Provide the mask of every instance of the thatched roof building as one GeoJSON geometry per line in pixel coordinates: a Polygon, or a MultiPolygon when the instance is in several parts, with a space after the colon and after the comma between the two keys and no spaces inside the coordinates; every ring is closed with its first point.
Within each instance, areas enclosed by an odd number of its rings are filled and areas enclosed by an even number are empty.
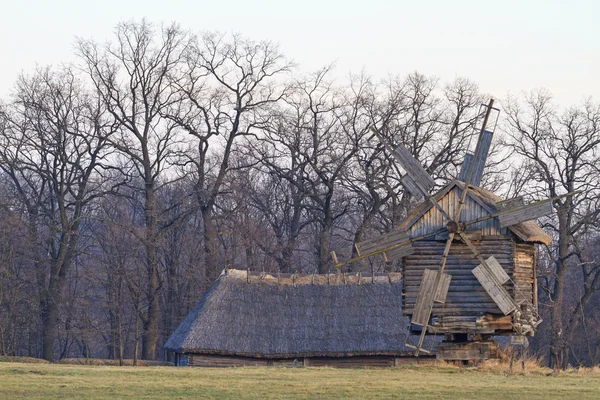
{"type": "Polygon", "coordinates": [[[226,270],[210,287],[201,299],[168,340],[164,347],[175,352],[178,365],[296,365],[395,365],[413,354],[405,348],[408,320],[401,315],[402,289],[400,274],[372,275],[272,275],[236,270],[226,270]]]}

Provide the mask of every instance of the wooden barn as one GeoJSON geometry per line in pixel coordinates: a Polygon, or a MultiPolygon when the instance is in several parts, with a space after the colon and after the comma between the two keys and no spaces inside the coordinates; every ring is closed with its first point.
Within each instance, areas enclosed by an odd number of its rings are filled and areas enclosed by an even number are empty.
{"type": "Polygon", "coordinates": [[[338,274],[316,275],[274,275],[238,270],[226,270],[210,287],[195,307],[166,342],[165,347],[175,353],[176,366],[238,366],[253,365],[353,367],[358,366],[394,366],[408,363],[431,362],[431,357],[415,358],[412,351],[404,346],[408,333],[408,319],[401,316],[402,296],[401,274],[396,273],[381,275],[338,274]]]}
{"type": "MultiPolygon", "coordinates": [[[[470,336],[475,339],[499,335],[519,333],[518,318],[513,310],[509,310],[512,304],[533,306],[533,312],[537,314],[536,244],[550,244],[551,239],[533,220],[510,225],[501,220],[503,207],[514,207],[486,189],[470,186],[460,219],[475,222],[461,228],[484,260],[493,256],[508,278],[503,280],[503,286],[514,301],[504,305],[486,291],[476,276],[480,262],[468,245],[456,234],[444,267],[450,284],[444,301],[433,303],[432,318],[428,321],[428,310],[419,309],[416,305],[420,290],[424,294],[433,289],[427,287],[428,281],[433,285],[434,278],[427,279],[426,274],[434,276],[442,262],[442,258],[449,235],[447,224],[439,209],[446,210],[451,216],[456,214],[464,186],[463,182],[455,180],[432,196],[441,207],[437,207],[430,201],[425,201],[411,212],[398,229],[404,231],[412,238],[426,237],[412,242],[413,252],[403,258],[404,293],[403,298],[403,314],[411,318],[413,332],[420,331],[425,324],[430,334],[446,334],[450,341],[455,335],[470,336]],[[443,231],[435,235],[430,234],[443,231]]],[[[524,326],[521,333],[533,336],[533,327],[524,326]]]]}

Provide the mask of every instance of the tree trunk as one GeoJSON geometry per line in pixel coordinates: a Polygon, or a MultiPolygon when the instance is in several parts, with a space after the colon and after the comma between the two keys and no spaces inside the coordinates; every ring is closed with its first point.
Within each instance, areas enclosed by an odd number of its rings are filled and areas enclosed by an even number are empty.
{"type": "Polygon", "coordinates": [[[563,325],[563,307],[565,283],[567,272],[566,260],[568,256],[569,245],[567,215],[567,210],[562,206],[558,209],[559,229],[558,257],[556,261],[556,275],[552,297],[551,324],[551,342],[550,346],[552,354],[550,362],[551,366],[555,369],[563,368],[567,362],[567,358],[565,352],[563,325]]]}
{"type": "Polygon", "coordinates": [[[202,206],[200,210],[201,211],[204,231],[203,233],[204,249],[204,255],[205,273],[206,283],[209,284],[218,277],[218,270],[216,248],[216,228],[215,230],[212,210],[212,206],[202,206]]]}
{"type": "Polygon", "coordinates": [[[58,275],[55,271],[52,271],[48,288],[44,288],[40,296],[40,307],[42,326],[42,358],[51,362],[54,361],[54,345],[56,340],[60,298],[61,292],[61,286],[58,275]]]}
{"type": "Polygon", "coordinates": [[[154,360],[156,352],[156,345],[158,338],[159,306],[159,295],[158,297],[159,284],[157,250],[157,227],[154,192],[154,182],[146,183],[145,198],[145,216],[146,228],[145,245],[148,276],[147,297],[148,311],[143,324],[142,345],[142,359],[154,360]]]}

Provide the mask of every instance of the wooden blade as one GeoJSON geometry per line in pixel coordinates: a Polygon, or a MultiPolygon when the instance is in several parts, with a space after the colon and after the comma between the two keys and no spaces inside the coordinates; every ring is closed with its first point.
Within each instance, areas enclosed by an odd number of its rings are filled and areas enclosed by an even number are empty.
{"type": "Polygon", "coordinates": [[[411,320],[411,323],[420,326],[426,326],[428,323],[430,315],[430,310],[433,304],[433,300],[436,287],[436,279],[438,274],[434,271],[429,269],[425,269],[423,275],[411,320]]]}
{"type": "Polygon", "coordinates": [[[395,150],[396,158],[400,163],[408,175],[416,185],[425,197],[429,197],[429,191],[435,186],[435,182],[420,164],[419,164],[406,147],[398,145],[395,150]]]}
{"type": "MultiPolygon", "coordinates": [[[[481,263],[479,266],[472,270],[473,273],[486,291],[499,307],[502,312],[506,315],[518,308],[510,295],[502,285],[508,278],[505,272],[506,280],[499,270],[503,270],[498,262],[498,265],[490,266],[486,260],[485,261],[479,252],[464,232],[458,232],[461,238],[481,263]],[[496,278],[496,274],[501,275],[501,279],[496,278]]],[[[497,262],[494,257],[492,263],[497,262]]]]}
{"type": "Polygon", "coordinates": [[[435,182],[417,161],[406,147],[399,145],[394,149],[375,128],[371,128],[374,134],[384,146],[391,155],[395,158],[405,171],[406,173],[402,178],[402,183],[411,194],[418,197],[429,197],[429,191],[435,186],[435,182]]]}
{"type": "Polygon", "coordinates": [[[413,324],[425,327],[428,323],[433,305],[433,302],[444,304],[445,302],[451,280],[451,275],[444,273],[438,274],[438,272],[430,269],[425,269],[416,301],[415,306],[411,320],[413,324]],[[439,280],[436,288],[436,281],[438,278],[439,274],[439,280]]]}
{"type": "Polygon", "coordinates": [[[405,231],[399,230],[394,230],[380,235],[372,239],[366,240],[355,244],[356,249],[359,256],[367,254],[379,254],[387,251],[391,251],[402,248],[412,248],[411,240],[405,231]]]}
{"type": "MultiPolygon", "coordinates": [[[[493,133],[488,130],[483,130],[480,134],[477,145],[475,154],[472,157],[472,168],[471,177],[468,183],[474,186],[480,186],[481,180],[492,139],[493,133]]],[[[468,171],[465,171],[462,181],[466,181],[468,171]]],[[[462,169],[461,174],[462,176],[462,169]]]]}
{"type": "Polygon", "coordinates": [[[398,260],[404,257],[412,254],[415,252],[415,248],[410,244],[408,244],[383,252],[386,262],[398,260]]]}
{"type": "Polygon", "coordinates": [[[517,224],[523,222],[536,219],[550,214],[553,212],[552,201],[551,199],[541,201],[537,202],[515,208],[513,208],[499,212],[498,216],[501,228],[517,224]]]}
{"type": "Polygon", "coordinates": [[[523,196],[519,196],[517,197],[500,201],[495,203],[495,206],[499,213],[500,212],[507,210],[524,206],[524,201],[523,196]]]}
{"type": "Polygon", "coordinates": [[[491,298],[493,299],[496,304],[506,316],[517,308],[513,300],[496,278],[491,270],[487,268],[482,264],[472,270],[472,272],[491,298]]]}
{"type": "Polygon", "coordinates": [[[444,273],[440,274],[440,280],[434,294],[434,302],[441,304],[444,304],[449,290],[449,287],[452,277],[451,275],[444,273]]]}

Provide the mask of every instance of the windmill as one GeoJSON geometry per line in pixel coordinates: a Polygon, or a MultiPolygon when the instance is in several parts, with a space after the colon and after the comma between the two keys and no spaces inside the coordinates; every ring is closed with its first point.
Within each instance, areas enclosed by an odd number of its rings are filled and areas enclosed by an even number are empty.
{"type": "MultiPolygon", "coordinates": [[[[532,335],[541,321],[537,312],[537,284],[535,270],[535,244],[550,244],[550,238],[532,221],[553,212],[552,201],[560,197],[525,204],[522,197],[504,200],[484,189],[479,187],[499,113],[492,100],[481,108],[482,121],[475,152],[466,154],[458,178],[434,194],[430,193],[436,183],[403,145],[392,147],[376,129],[374,134],[405,171],[400,181],[412,196],[425,199],[395,230],[355,245],[357,257],[340,262],[332,251],[332,257],[337,268],[379,254],[383,255],[385,261],[403,260],[405,289],[403,313],[410,317],[412,332],[420,334],[417,345],[406,344],[416,350],[416,354],[429,351],[423,348],[425,334],[445,334],[446,341],[438,346],[437,358],[466,360],[488,358],[496,346],[490,339],[496,335],[532,335]]],[[[559,197],[574,195],[570,193],[559,197]]]]}

